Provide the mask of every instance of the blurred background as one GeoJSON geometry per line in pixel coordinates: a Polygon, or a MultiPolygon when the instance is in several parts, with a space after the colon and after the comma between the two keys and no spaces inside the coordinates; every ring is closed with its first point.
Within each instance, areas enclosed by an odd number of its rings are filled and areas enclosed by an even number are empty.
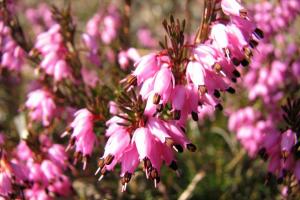
{"type": "MultiPolygon", "coordinates": [[[[73,199],[143,199],[147,200],[158,199],[172,200],[177,199],[183,200],[188,199],[236,199],[240,200],[249,199],[281,199],[280,194],[283,186],[277,184],[275,180],[266,182],[267,170],[266,163],[261,159],[254,157],[249,157],[246,150],[242,147],[236,138],[236,134],[228,130],[228,112],[248,105],[252,105],[259,109],[263,106],[262,100],[258,98],[250,102],[248,98],[248,91],[242,86],[236,90],[238,95],[227,95],[223,97],[225,102],[224,108],[229,108],[222,112],[208,113],[198,123],[191,121],[187,127],[189,137],[197,147],[197,151],[193,153],[186,151],[179,155],[177,160],[181,175],[179,177],[167,167],[163,167],[161,173],[161,182],[156,190],[151,181],[147,181],[144,174],[141,170],[137,171],[128,186],[127,192],[121,193],[121,185],[119,179],[119,168],[105,177],[102,181],[98,182],[94,173],[97,167],[97,159],[102,153],[102,148],[105,143],[104,138],[99,131],[100,142],[88,164],[87,170],[82,171],[80,166],[76,166],[76,175],[69,173],[78,196],[73,199]]],[[[187,38],[193,38],[201,21],[201,17],[203,9],[203,0],[131,0],[129,40],[131,47],[135,47],[141,55],[154,49],[159,49],[158,41],[164,40],[164,30],[161,24],[163,19],[168,18],[172,14],[177,18],[187,20],[187,38]]],[[[113,3],[122,17],[124,9],[124,1],[110,0],[72,0],[72,13],[77,27],[76,38],[79,42],[81,33],[85,31],[87,21],[100,11],[105,12],[113,3]]],[[[13,125],[8,125],[8,121],[15,117],[19,106],[24,100],[26,89],[23,83],[13,89],[6,83],[1,83],[0,91],[1,97],[0,106],[1,112],[0,116],[1,126],[14,130],[13,125]]],[[[29,38],[33,43],[36,34],[28,19],[28,8],[37,8],[42,4],[55,5],[59,8],[67,6],[67,1],[59,0],[54,1],[28,0],[22,0],[17,15],[29,38]]],[[[295,34],[284,33],[287,30],[281,30],[282,34],[287,36],[291,41],[299,43],[299,15],[288,25],[296,27],[295,34]]],[[[244,0],[243,2],[250,8],[265,1],[244,0]]],[[[28,69],[24,83],[30,80],[32,71],[28,69]]],[[[68,142],[57,137],[59,144],[68,142]]],[[[58,134],[63,131],[62,127],[57,129],[58,134]]],[[[277,0],[272,0],[271,3],[278,4],[277,0]]],[[[104,60],[102,65],[106,65],[104,60]]]]}

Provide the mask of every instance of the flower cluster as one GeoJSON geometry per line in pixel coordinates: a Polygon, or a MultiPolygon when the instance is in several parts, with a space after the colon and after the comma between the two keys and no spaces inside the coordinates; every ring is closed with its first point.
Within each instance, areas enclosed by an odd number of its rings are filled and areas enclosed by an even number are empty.
{"type": "Polygon", "coordinates": [[[186,23],[181,24],[171,16],[169,25],[167,21],[162,22],[170,40],[161,44],[163,51],[148,54],[142,57],[135,65],[135,70],[122,81],[124,88],[133,95],[122,94],[119,99],[117,110],[113,109],[116,116],[112,117],[107,123],[108,128],[105,135],[109,138],[106,145],[104,155],[99,159],[97,172],[101,173],[100,180],[109,171],[113,170],[117,163],[121,163],[122,168],[121,173],[123,187],[121,191],[124,191],[138,163],[142,160],[146,177],[154,181],[155,187],[160,179],[160,170],[162,163],[169,165],[172,169],[177,170],[177,165],[172,150],[173,149],[177,152],[182,152],[185,148],[194,152],[196,148],[187,138],[183,129],[190,113],[194,120],[198,121],[200,112],[208,107],[209,109],[222,108],[220,101],[221,92],[235,93],[235,90],[231,86],[232,82],[236,82],[240,74],[236,67],[242,65],[247,67],[252,56],[252,52],[258,44],[258,40],[263,39],[263,33],[250,21],[246,11],[238,1],[230,1],[224,0],[219,3],[223,11],[229,19],[224,21],[215,21],[211,23],[211,30],[205,42],[200,44],[191,44],[185,43],[183,31],[186,23]],[[135,96],[134,87],[138,87],[140,93],[135,96]],[[172,113],[171,117],[168,113],[172,113]]]}
{"type": "Polygon", "coordinates": [[[45,3],[41,3],[35,8],[30,8],[26,10],[26,16],[29,21],[31,24],[35,33],[38,34],[50,28],[55,23],[52,17],[52,14],[49,7],[45,3]]]}
{"type": "Polygon", "coordinates": [[[1,19],[2,17],[0,16],[0,35],[1,39],[0,48],[1,57],[0,68],[1,70],[6,69],[10,71],[20,72],[22,65],[23,67],[25,57],[25,53],[23,49],[18,45],[12,36],[11,29],[7,26],[6,26],[5,22],[1,19]]]}
{"type": "Polygon", "coordinates": [[[121,68],[121,69],[125,70],[129,67],[131,63],[135,63],[136,62],[140,59],[140,55],[139,54],[135,48],[130,48],[126,50],[121,50],[118,54],[118,62],[121,68]]]}
{"type": "Polygon", "coordinates": [[[277,4],[273,4],[270,2],[265,2],[256,6],[253,6],[254,18],[259,27],[261,27],[265,34],[265,39],[257,47],[258,51],[254,52],[253,59],[250,70],[245,76],[243,84],[249,91],[249,99],[254,100],[257,98],[262,98],[267,107],[274,105],[283,97],[285,85],[290,84],[286,81],[288,76],[294,82],[300,81],[297,76],[299,73],[299,59],[294,57],[298,53],[296,41],[288,40],[286,36],[283,35],[283,31],[287,34],[294,34],[295,30],[293,25],[296,21],[296,16],[299,16],[300,11],[299,8],[299,1],[290,1],[286,2],[280,2],[277,4]]]}
{"type": "Polygon", "coordinates": [[[71,138],[68,146],[66,150],[75,147],[75,164],[78,160],[82,159],[83,165],[83,169],[85,169],[86,168],[87,160],[90,156],[93,150],[96,140],[96,136],[93,129],[94,125],[94,120],[96,120],[97,116],[93,114],[87,109],[82,109],[77,111],[74,115],[75,116],[74,120],[70,123],[70,128],[63,133],[62,137],[66,136],[71,134],[71,138]]]}
{"type": "MultiPolygon", "coordinates": [[[[58,24],[54,24],[48,31],[41,33],[37,36],[37,40],[35,44],[35,49],[41,54],[42,58],[40,65],[41,69],[43,69],[45,73],[53,78],[55,82],[61,81],[63,79],[67,78],[72,79],[72,75],[71,68],[66,60],[67,58],[68,51],[65,45],[63,36],[61,33],[61,26],[58,24]]],[[[35,50],[31,53],[34,54],[35,50]]]]}
{"type": "MultiPolygon", "coordinates": [[[[143,57],[135,64],[136,68],[127,79],[128,87],[133,86],[141,86],[140,93],[144,99],[148,99],[146,108],[146,112],[151,116],[157,111],[157,105],[164,106],[170,102],[172,106],[175,120],[180,120],[181,124],[185,123],[187,117],[191,112],[193,119],[198,120],[198,107],[207,106],[216,107],[222,109],[219,98],[220,96],[220,91],[226,91],[233,94],[236,91],[231,86],[231,82],[236,82],[237,77],[240,77],[240,73],[235,67],[240,65],[247,66],[252,56],[252,50],[258,44],[258,40],[263,37],[262,31],[256,27],[247,17],[246,12],[242,7],[234,7],[240,4],[234,1],[221,1],[222,10],[229,15],[230,19],[227,23],[214,22],[211,26],[211,31],[208,39],[204,44],[200,44],[190,47],[184,44],[184,37],[180,33],[175,36],[178,38],[171,38],[172,44],[176,43],[176,39],[179,47],[173,47],[161,52],[149,54],[143,57]],[[190,58],[178,62],[176,53],[182,53],[187,47],[190,54],[190,58]]],[[[172,36],[171,30],[166,30],[172,36]]],[[[173,22],[174,30],[176,25],[173,22]]]]}
{"type": "Polygon", "coordinates": [[[5,198],[13,198],[40,199],[48,199],[50,200],[60,196],[65,197],[69,196],[72,192],[72,188],[70,180],[63,174],[69,164],[68,163],[68,158],[62,145],[54,144],[46,135],[41,135],[39,140],[40,142],[40,150],[39,154],[31,150],[25,141],[21,141],[17,147],[12,158],[8,161],[8,155],[3,151],[1,152],[0,177],[0,195],[5,198]]]}
{"type": "Polygon", "coordinates": [[[31,121],[35,121],[42,122],[43,126],[49,126],[56,115],[58,110],[58,108],[55,103],[53,96],[48,90],[44,89],[38,89],[29,93],[28,96],[27,100],[25,103],[26,108],[29,110],[29,114],[31,121]]]}
{"type": "Polygon", "coordinates": [[[289,24],[295,20],[300,11],[300,2],[297,0],[291,0],[287,1],[280,1],[276,4],[272,2],[268,1],[256,4],[251,9],[254,14],[254,19],[260,26],[264,32],[266,36],[266,37],[270,37],[275,32],[277,32],[286,28],[289,24]]]}
{"type": "MultiPolygon", "coordinates": [[[[269,116],[264,119],[263,115],[258,119],[252,118],[251,123],[253,127],[258,123],[264,123],[276,129],[281,120],[281,112],[279,112],[279,107],[281,99],[289,92],[293,92],[299,82],[298,73],[299,75],[299,59],[294,56],[298,54],[297,41],[289,40],[284,34],[294,34],[295,30],[295,23],[299,14],[299,1],[292,1],[272,3],[267,1],[253,6],[252,10],[254,14],[254,19],[260,28],[261,27],[265,34],[264,40],[257,46],[257,50],[253,55],[251,66],[244,79],[243,84],[248,91],[248,96],[251,101],[262,99],[262,107],[267,111],[269,116]]],[[[244,135],[248,136],[248,132],[252,138],[255,132],[250,133],[247,129],[240,129],[231,125],[237,122],[240,117],[241,120],[241,112],[248,116],[246,113],[250,114],[250,112],[245,112],[250,108],[244,108],[230,115],[229,127],[232,131],[237,132],[238,138],[251,156],[255,155],[257,151],[257,148],[261,148],[261,139],[247,141],[239,136],[244,135]],[[256,148],[255,152],[248,146],[253,144],[256,148]]],[[[277,145],[277,151],[280,146],[280,139],[278,135],[278,142],[272,144],[277,145]]],[[[263,140],[271,141],[272,136],[269,137],[264,137],[263,140]]],[[[264,133],[275,132],[273,131],[267,131],[264,133]]],[[[261,138],[262,136],[257,137],[261,138]]]]}
{"type": "Polygon", "coordinates": [[[121,110],[126,109],[122,105],[119,109],[113,111],[119,113],[106,122],[107,128],[105,135],[109,138],[106,144],[104,153],[98,162],[98,169],[96,173],[102,173],[99,179],[100,181],[107,172],[113,170],[117,163],[121,163],[122,190],[125,191],[126,187],[139,163],[142,162],[146,177],[154,181],[155,187],[160,180],[160,170],[163,162],[175,171],[178,169],[175,157],[172,149],[177,152],[181,152],[185,149],[195,152],[196,148],[186,137],[184,128],[179,126],[175,121],[169,120],[165,120],[150,116],[143,113],[143,101],[141,96],[135,97],[133,96],[131,100],[132,108],[138,118],[133,118],[133,116],[129,114],[121,113],[121,110]]]}
{"type": "Polygon", "coordinates": [[[251,107],[246,107],[231,114],[229,119],[228,128],[237,134],[237,138],[241,143],[251,157],[255,157],[261,148],[262,143],[266,138],[267,133],[273,134],[275,135],[279,133],[273,125],[272,119],[264,120],[262,114],[251,107]]]}
{"type": "Polygon", "coordinates": [[[121,25],[121,20],[120,15],[117,8],[115,6],[111,5],[105,11],[105,12],[100,11],[93,16],[87,23],[86,29],[86,33],[83,34],[82,37],[85,44],[89,50],[89,54],[88,57],[91,62],[97,65],[101,65],[101,59],[100,54],[101,56],[100,48],[101,44],[107,44],[105,45],[112,43],[116,38],[121,25]]]}

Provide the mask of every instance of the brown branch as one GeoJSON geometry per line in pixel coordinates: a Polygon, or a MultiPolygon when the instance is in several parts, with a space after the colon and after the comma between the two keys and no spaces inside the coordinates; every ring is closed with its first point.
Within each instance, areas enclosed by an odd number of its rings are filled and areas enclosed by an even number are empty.
{"type": "Polygon", "coordinates": [[[127,49],[130,45],[130,23],[131,7],[131,0],[124,0],[125,2],[124,9],[124,13],[123,30],[123,38],[122,42],[123,48],[127,49]]]}
{"type": "Polygon", "coordinates": [[[204,9],[202,15],[201,23],[197,31],[194,41],[195,44],[203,43],[206,39],[207,40],[209,32],[209,26],[211,22],[213,14],[214,14],[215,2],[214,0],[205,0],[204,3],[204,9]]]}
{"type": "Polygon", "coordinates": [[[178,199],[179,200],[186,200],[190,198],[197,185],[205,176],[205,172],[201,170],[195,175],[195,176],[190,183],[183,193],[182,193],[178,199]]]}

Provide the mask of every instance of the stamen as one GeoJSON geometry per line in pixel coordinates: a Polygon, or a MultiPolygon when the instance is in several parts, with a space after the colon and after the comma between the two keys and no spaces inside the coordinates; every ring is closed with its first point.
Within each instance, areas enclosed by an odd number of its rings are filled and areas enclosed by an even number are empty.
{"type": "Polygon", "coordinates": [[[101,175],[98,180],[99,181],[101,181],[104,177],[104,175],[101,175]]]}
{"type": "Polygon", "coordinates": [[[100,171],[101,169],[99,166],[95,173],[96,176],[100,171]]]}
{"type": "Polygon", "coordinates": [[[238,78],[241,76],[239,71],[235,70],[234,69],[233,74],[234,76],[238,78]]]}
{"type": "Polygon", "coordinates": [[[213,66],[213,67],[216,72],[220,72],[222,70],[222,66],[218,63],[215,63],[213,66]]]}
{"type": "Polygon", "coordinates": [[[107,165],[110,165],[112,162],[114,158],[114,156],[110,154],[104,159],[104,163],[107,165]]]}
{"type": "Polygon", "coordinates": [[[190,143],[191,144],[187,144],[187,149],[192,152],[195,152],[197,148],[194,144],[190,143]]]}
{"type": "Polygon", "coordinates": [[[175,110],[174,112],[174,116],[172,117],[176,120],[179,120],[181,116],[181,111],[179,110],[175,110]]]}
{"type": "Polygon", "coordinates": [[[258,28],[256,28],[253,33],[257,38],[258,39],[263,39],[264,38],[264,34],[262,30],[258,28]]]}
{"type": "Polygon", "coordinates": [[[104,167],[105,163],[104,164],[104,159],[99,158],[101,159],[98,160],[98,164],[97,162],[99,168],[100,168],[104,167]]]}
{"type": "Polygon", "coordinates": [[[217,109],[221,111],[223,110],[223,106],[220,104],[218,104],[214,107],[217,109]]]}
{"type": "Polygon", "coordinates": [[[220,98],[220,92],[219,91],[215,89],[213,95],[214,93],[214,95],[216,98],[220,98]]]}
{"type": "Polygon", "coordinates": [[[136,86],[137,84],[137,77],[135,75],[131,74],[127,77],[126,81],[128,85],[132,86],[136,86]]]}
{"type": "Polygon", "coordinates": [[[258,151],[258,155],[265,161],[268,159],[268,155],[265,148],[263,148],[258,151]]]}
{"type": "Polygon", "coordinates": [[[236,58],[235,57],[231,59],[232,63],[236,66],[239,66],[240,65],[240,61],[236,58]]]}
{"type": "Polygon", "coordinates": [[[249,65],[249,61],[247,59],[243,59],[241,62],[242,66],[246,67],[247,66],[249,65]]]}
{"type": "Polygon", "coordinates": [[[258,44],[258,42],[254,40],[250,40],[249,43],[249,44],[251,48],[255,48],[258,44]]]}
{"type": "Polygon", "coordinates": [[[161,96],[160,95],[156,93],[153,98],[153,104],[157,104],[155,105],[159,104],[159,102],[161,98],[161,96]]]}
{"type": "Polygon", "coordinates": [[[193,111],[191,112],[192,118],[194,121],[198,121],[199,119],[198,114],[195,112],[193,111]]]}
{"type": "Polygon", "coordinates": [[[198,88],[198,93],[199,91],[200,95],[204,95],[207,91],[207,87],[206,89],[205,85],[200,85],[198,88]]]}
{"type": "Polygon", "coordinates": [[[235,89],[231,87],[230,87],[226,89],[226,91],[232,94],[236,93],[235,92],[235,89]]]}
{"type": "Polygon", "coordinates": [[[83,163],[83,170],[87,169],[86,168],[88,158],[85,154],[85,157],[84,155],[82,161],[83,163]]]}
{"type": "Polygon", "coordinates": [[[172,161],[170,165],[169,166],[172,170],[177,171],[178,169],[178,167],[176,161],[172,161]]]}

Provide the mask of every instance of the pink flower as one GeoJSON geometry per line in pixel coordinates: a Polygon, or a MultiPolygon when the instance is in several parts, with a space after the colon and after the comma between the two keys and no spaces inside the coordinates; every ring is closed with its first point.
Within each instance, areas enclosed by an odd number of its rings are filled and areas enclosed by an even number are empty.
{"type": "Polygon", "coordinates": [[[281,143],[281,149],[283,156],[284,159],[286,159],[289,155],[293,147],[296,143],[296,139],[297,139],[296,133],[295,133],[291,130],[290,129],[288,130],[282,134],[281,143]]]}
{"type": "Polygon", "coordinates": [[[12,188],[12,181],[10,176],[9,178],[9,175],[5,172],[0,172],[0,195],[5,197],[9,197],[9,196],[12,192],[13,191],[12,188]]]}
{"type": "Polygon", "coordinates": [[[49,28],[55,23],[53,19],[52,18],[52,14],[50,8],[45,3],[41,3],[35,8],[31,8],[27,9],[25,13],[27,18],[32,26],[33,26],[34,32],[38,34],[49,28]]]}
{"type": "Polygon", "coordinates": [[[44,127],[45,126],[49,126],[52,120],[55,116],[56,115],[57,107],[54,101],[53,97],[51,93],[44,89],[36,89],[38,90],[33,91],[28,94],[28,97],[26,102],[25,105],[29,110],[29,115],[32,121],[41,121],[44,127]]]}
{"type": "Polygon", "coordinates": [[[135,48],[129,48],[129,49],[125,51],[123,50],[119,52],[118,57],[118,61],[121,67],[121,69],[125,70],[129,67],[130,63],[134,63],[138,61],[140,59],[140,55],[139,54],[135,48]]]}
{"type": "Polygon", "coordinates": [[[143,46],[151,48],[155,48],[157,46],[157,42],[153,37],[149,29],[145,28],[144,28],[137,30],[137,36],[138,40],[143,46]]]}
{"type": "Polygon", "coordinates": [[[150,54],[149,54],[142,57],[140,59],[135,65],[136,68],[132,74],[135,76],[136,76],[137,82],[138,86],[139,85],[147,79],[153,76],[159,69],[159,61],[156,54],[154,53],[150,54]]]}
{"type": "Polygon", "coordinates": [[[11,71],[15,71],[18,72],[22,69],[21,68],[23,65],[25,57],[25,53],[23,49],[18,45],[11,35],[11,31],[9,27],[5,25],[4,21],[0,18],[0,33],[1,43],[0,47],[1,57],[0,68],[7,69],[11,71]]]}
{"type": "Polygon", "coordinates": [[[99,82],[99,78],[96,72],[97,71],[86,69],[88,68],[82,67],[81,69],[81,73],[84,83],[92,88],[95,88],[99,82]]]}
{"type": "Polygon", "coordinates": [[[94,125],[94,121],[97,117],[93,114],[87,109],[80,109],[75,113],[74,117],[75,117],[70,126],[72,130],[68,130],[62,135],[70,134],[71,132],[71,137],[70,142],[67,148],[67,150],[73,147],[75,147],[75,162],[82,157],[83,165],[83,169],[85,169],[86,168],[87,160],[91,154],[93,150],[96,140],[96,136],[93,129],[94,125]]]}
{"type": "Polygon", "coordinates": [[[163,161],[173,169],[177,170],[175,158],[173,154],[172,149],[178,152],[182,152],[184,148],[195,152],[195,146],[189,142],[182,129],[175,122],[167,121],[152,117],[148,117],[145,126],[136,128],[135,130],[131,130],[115,123],[118,121],[123,121],[118,117],[114,117],[107,122],[108,128],[106,134],[109,138],[106,145],[104,154],[100,159],[98,163],[98,169],[96,173],[101,173],[99,180],[101,180],[106,173],[114,168],[117,163],[121,163],[122,167],[121,174],[123,187],[121,191],[125,191],[127,185],[139,162],[143,162],[146,175],[146,177],[154,181],[155,187],[160,180],[159,174],[163,161]]]}
{"type": "Polygon", "coordinates": [[[221,2],[221,6],[224,13],[228,15],[230,15],[239,16],[244,18],[247,17],[247,12],[241,4],[240,4],[238,0],[222,0],[221,2]]]}
{"type": "Polygon", "coordinates": [[[72,73],[71,68],[67,62],[66,58],[68,51],[64,43],[63,38],[60,32],[61,28],[59,24],[53,24],[49,30],[38,35],[35,47],[38,51],[42,54],[43,58],[41,62],[40,67],[44,70],[47,75],[53,76],[55,82],[61,81],[62,79],[71,78],[72,80],[72,73]]]}

